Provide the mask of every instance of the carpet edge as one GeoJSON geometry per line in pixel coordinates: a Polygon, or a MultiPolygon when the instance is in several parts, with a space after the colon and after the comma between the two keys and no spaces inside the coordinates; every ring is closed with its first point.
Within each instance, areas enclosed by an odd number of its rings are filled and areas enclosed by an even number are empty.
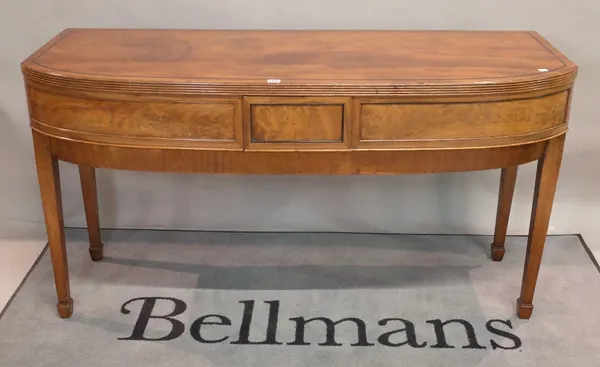
{"type": "Polygon", "coordinates": [[[21,290],[31,274],[40,262],[44,256],[48,249],[48,242],[46,244],[26,274],[0,312],[0,322],[7,311],[18,294],[21,290]]]}
{"type": "Polygon", "coordinates": [[[600,274],[600,265],[595,257],[593,253],[587,244],[581,233],[576,234],[576,235],[588,256],[600,274]]]}

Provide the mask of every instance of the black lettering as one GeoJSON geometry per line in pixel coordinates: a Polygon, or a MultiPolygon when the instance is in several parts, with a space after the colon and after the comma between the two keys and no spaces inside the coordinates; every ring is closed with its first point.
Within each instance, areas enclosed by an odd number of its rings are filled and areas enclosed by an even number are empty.
{"type": "Polygon", "coordinates": [[[117,338],[120,340],[134,340],[157,341],[163,341],[175,339],[182,335],[185,330],[185,326],[181,321],[172,318],[185,312],[187,306],[185,302],[176,298],[162,297],[138,297],[130,300],[124,303],[121,308],[121,314],[130,314],[130,311],[125,307],[133,302],[141,300],[143,303],[137,320],[132,333],[128,338],[117,338]],[[172,328],[168,335],[160,338],[146,338],[144,334],[150,319],[162,319],[170,322],[172,328]],[[156,304],[157,300],[166,300],[174,303],[174,308],[172,312],[166,315],[151,315],[156,304]]]}
{"type": "Polygon", "coordinates": [[[251,325],[254,307],[254,300],[248,300],[246,301],[238,301],[244,305],[244,308],[241,326],[240,327],[239,337],[237,341],[231,342],[231,344],[257,344],[278,345],[282,345],[276,339],[279,311],[279,301],[265,301],[265,303],[269,305],[268,323],[265,342],[250,342],[249,339],[251,325]]]}
{"type": "Polygon", "coordinates": [[[335,326],[346,321],[351,321],[356,324],[358,332],[358,342],[350,345],[353,346],[371,346],[375,345],[367,342],[366,324],[361,319],[355,318],[345,318],[336,322],[334,322],[330,319],[322,317],[317,317],[306,320],[302,317],[294,317],[289,320],[296,322],[295,341],[287,344],[290,345],[311,345],[305,341],[305,325],[310,322],[315,321],[322,321],[326,326],[326,341],[318,344],[322,346],[341,346],[342,344],[337,343],[335,340],[335,326]]]}
{"type": "Polygon", "coordinates": [[[512,330],[512,324],[510,320],[491,319],[486,323],[486,327],[488,331],[499,336],[512,340],[514,344],[512,347],[505,347],[495,342],[494,340],[490,339],[490,342],[493,350],[500,348],[506,350],[512,350],[520,348],[522,346],[522,342],[518,336],[507,331],[501,330],[496,328],[492,325],[494,322],[501,323],[507,326],[512,330]]]}
{"type": "Polygon", "coordinates": [[[486,347],[479,345],[476,338],[475,331],[472,325],[468,322],[464,320],[460,319],[453,319],[443,322],[439,319],[435,319],[426,321],[426,322],[434,325],[437,340],[437,344],[431,346],[431,348],[444,348],[451,349],[455,347],[447,344],[444,330],[444,326],[453,323],[458,323],[464,326],[469,344],[462,347],[464,349],[486,349],[486,347]]]}
{"type": "Polygon", "coordinates": [[[232,322],[228,318],[221,315],[213,314],[205,315],[201,317],[194,321],[190,327],[190,333],[192,337],[197,341],[204,343],[217,343],[222,342],[228,339],[230,337],[224,337],[220,339],[210,340],[203,338],[200,333],[202,325],[223,325],[230,326],[232,322]],[[205,321],[206,319],[211,317],[217,318],[220,320],[217,322],[205,321]]]}
{"type": "Polygon", "coordinates": [[[398,329],[388,332],[381,334],[378,339],[378,342],[383,345],[393,347],[397,347],[402,346],[407,344],[414,348],[423,348],[428,344],[425,342],[419,344],[416,338],[416,332],[415,327],[413,323],[404,319],[398,318],[387,318],[379,321],[378,324],[384,327],[390,321],[399,321],[404,323],[404,328],[398,329]],[[406,332],[406,341],[394,343],[390,341],[390,337],[395,334],[402,332],[406,332]]]}

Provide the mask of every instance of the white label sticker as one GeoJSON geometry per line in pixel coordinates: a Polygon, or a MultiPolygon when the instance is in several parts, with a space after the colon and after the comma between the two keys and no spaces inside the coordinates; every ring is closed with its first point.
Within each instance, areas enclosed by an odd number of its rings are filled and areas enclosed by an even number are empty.
{"type": "Polygon", "coordinates": [[[540,72],[548,72],[549,70],[545,68],[541,68],[537,70],[540,72]]]}
{"type": "Polygon", "coordinates": [[[277,84],[281,83],[281,80],[279,79],[268,79],[267,82],[269,84],[277,84]]]}

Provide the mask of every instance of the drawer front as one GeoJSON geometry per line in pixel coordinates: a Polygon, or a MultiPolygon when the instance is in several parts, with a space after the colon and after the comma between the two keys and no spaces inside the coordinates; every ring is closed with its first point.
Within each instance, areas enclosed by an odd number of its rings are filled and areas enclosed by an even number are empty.
{"type": "Polygon", "coordinates": [[[293,98],[279,97],[273,98],[249,97],[244,99],[244,104],[248,137],[247,142],[250,149],[285,149],[292,148],[296,149],[321,147],[325,148],[332,147],[348,146],[347,132],[345,128],[350,104],[346,98],[293,98]]]}
{"type": "Polygon", "coordinates": [[[105,136],[118,137],[128,144],[127,138],[134,144],[151,144],[159,139],[186,140],[201,142],[232,143],[241,147],[241,99],[227,98],[200,98],[196,97],[166,98],[162,101],[156,97],[137,100],[122,96],[100,99],[56,94],[29,88],[28,93],[31,119],[35,125],[43,130],[59,129],[63,132],[75,134],[82,140],[94,140],[95,136],[105,136]]]}
{"type": "Polygon", "coordinates": [[[538,134],[542,135],[564,124],[566,120],[568,93],[567,91],[539,98],[505,101],[466,103],[402,103],[391,100],[371,102],[366,98],[357,102],[358,115],[357,127],[358,133],[354,143],[359,146],[410,146],[413,142],[417,147],[421,143],[442,143],[446,141],[470,141],[477,145],[476,141],[502,139],[509,142],[513,138],[538,134]]]}

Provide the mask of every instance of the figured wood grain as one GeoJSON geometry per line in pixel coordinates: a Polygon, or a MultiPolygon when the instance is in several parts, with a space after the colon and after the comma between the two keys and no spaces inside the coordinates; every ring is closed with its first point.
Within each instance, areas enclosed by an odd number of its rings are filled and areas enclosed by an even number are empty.
{"type": "Polygon", "coordinates": [[[562,124],[565,120],[568,92],[562,92],[552,95],[538,98],[510,101],[473,103],[406,103],[390,101],[386,102],[371,103],[367,100],[360,100],[359,128],[360,132],[359,141],[407,141],[453,139],[470,139],[520,136],[545,131],[562,124]]]}
{"type": "Polygon", "coordinates": [[[343,138],[343,105],[251,105],[251,120],[252,142],[341,142],[343,138]]]}
{"type": "Polygon", "coordinates": [[[123,136],[138,138],[170,138],[203,140],[236,141],[236,125],[238,117],[236,111],[241,100],[224,98],[220,99],[201,98],[160,101],[78,98],[29,88],[28,93],[30,100],[30,116],[43,129],[48,126],[52,132],[58,129],[68,132],[123,136]]]}
{"type": "Polygon", "coordinates": [[[522,93],[560,87],[564,89],[571,87],[578,68],[535,32],[484,31],[339,31],[198,30],[106,29],[67,29],[23,63],[23,70],[27,79],[49,85],[85,90],[129,91],[139,93],[184,93],[243,95],[335,95],[345,96],[370,95],[499,95],[522,93]]]}
{"type": "Polygon", "coordinates": [[[310,150],[314,151],[327,150],[350,150],[351,130],[351,113],[352,107],[351,98],[343,97],[317,97],[313,96],[301,97],[251,97],[243,97],[243,117],[245,129],[245,150],[275,151],[286,150],[310,150]]]}

